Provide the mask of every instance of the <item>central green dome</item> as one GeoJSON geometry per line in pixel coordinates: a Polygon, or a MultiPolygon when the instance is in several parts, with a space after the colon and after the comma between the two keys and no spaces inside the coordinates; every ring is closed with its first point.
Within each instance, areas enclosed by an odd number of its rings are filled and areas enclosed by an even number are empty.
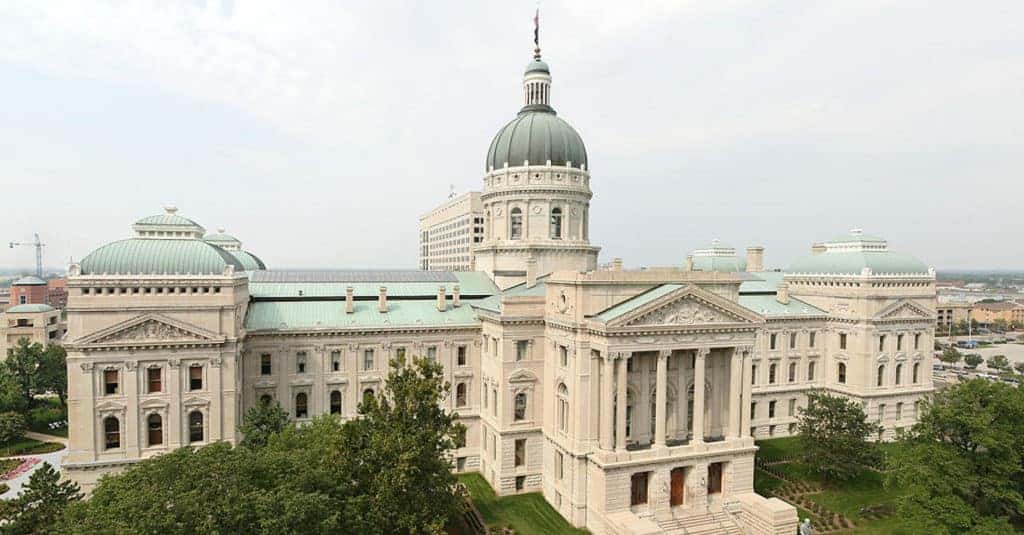
{"type": "Polygon", "coordinates": [[[530,165],[545,165],[548,161],[557,166],[565,166],[567,162],[571,162],[572,167],[577,168],[587,164],[587,152],[582,139],[575,129],[565,121],[558,117],[550,107],[542,105],[532,105],[524,108],[517,117],[503,127],[494,137],[489,148],[485,165],[486,170],[503,168],[507,162],[510,167],[522,166],[524,161],[529,161],[530,165]]]}

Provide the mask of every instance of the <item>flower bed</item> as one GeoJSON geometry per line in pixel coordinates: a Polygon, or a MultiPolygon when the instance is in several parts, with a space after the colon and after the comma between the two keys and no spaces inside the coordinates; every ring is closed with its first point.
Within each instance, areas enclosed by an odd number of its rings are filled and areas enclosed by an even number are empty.
{"type": "Polygon", "coordinates": [[[27,471],[36,464],[40,462],[40,459],[35,457],[24,458],[16,467],[6,472],[0,479],[1,480],[10,480],[14,479],[27,471]]]}

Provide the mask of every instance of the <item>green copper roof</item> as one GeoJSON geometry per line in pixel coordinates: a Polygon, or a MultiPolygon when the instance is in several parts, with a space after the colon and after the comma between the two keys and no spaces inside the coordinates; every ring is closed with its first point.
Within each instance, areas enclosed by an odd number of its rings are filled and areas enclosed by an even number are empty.
{"type": "Polygon", "coordinates": [[[533,72],[537,72],[550,73],[549,66],[544,62],[538,59],[534,59],[526,66],[525,73],[528,74],[533,72]]]}
{"type": "Polygon", "coordinates": [[[925,274],[929,272],[927,265],[910,255],[895,253],[888,251],[827,251],[822,253],[806,256],[795,261],[786,271],[795,274],[801,273],[828,274],[859,275],[864,268],[870,268],[873,274],[925,274]]]}
{"type": "Polygon", "coordinates": [[[749,279],[742,282],[739,288],[740,295],[747,293],[764,293],[768,292],[775,293],[779,284],[783,282],[785,273],[780,271],[766,271],[751,273],[754,279],[749,279]]]}
{"type": "Polygon", "coordinates": [[[450,301],[444,312],[438,310],[433,300],[405,300],[388,298],[389,311],[383,313],[379,312],[377,301],[355,301],[353,314],[345,313],[345,302],[333,301],[257,301],[250,304],[245,322],[246,329],[250,331],[263,330],[298,330],[350,328],[355,329],[378,328],[404,328],[450,326],[473,326],[479,324],[470,300],[457,307],[452,307],[450,301]]]}
{"type": "Polygon", "coordinates": [[[6,310],[6,313],[30,313],[48,312],[56,310],[52,306],[45,304],[22,304],[11,307],[6,310]]]}
{"type": "Polygon", "coordinates": [[[837,243],[860,242],[885,242],[885,239],[875,236],[866,235],[858,231],[851,231],[849,233],[839,236],[827,241],[826,243],[837,243]]]}
{"type": "Polygon", "coordinates": [[[485,165],[486,170],[503,168],[507,162],[509,167],[522,166],[524,161],[529,161],[530,165],[545,165],[548,161],[557,166],[565,166],[569,161],[576,169],[587,163],[587,154],[583,141],[575,129],[548,108],[547,110],[523,111],[499,131],[490,144],[485,165]]]}
{"type": "Polygon", "coordinates": [[[701,271],[730,272],[741,272],[746,270],[746,260],[733,256],[693,256],[693,269],[701,271]]]}
{"type": "Polygon", "coordinates": [[[28,286],[43,285],[47,285],[47,282],[37,277],[33,276],[26,276],[15,280],[12,284],[12,286],[28,286]]]}
{"type": "Polygon", "coordinates": [[[474,303],[475,307],[495,312],[502,312],[501,301],[504,297],[534,297],[546,295],[546,278],[550,275],[546,274],[537,278],[536,284],[529,288],[524,282],[508,288],[500,293],[474,303]]]}
{"type": "Polygon", "coordinates": [[[756,313],[766,317],[796,316],[794,317],[827,316],[826,312],[802,301],[791,297],[788,303],[780,303],[775,295],[745,295],[741,294],[738,299],[739,304],[756,313]]]}
{"type": "Polygon", "coordinates": [[[265,270],[266,268],[265,264],[256,256],[246,251],[238,250],[233,251],[226,251],[230,254],[244,267],[245,271],[265,270]]]}
{"type": "Polygon", "coordinates": [[[230,253],[216,246],[197,239],[146,239],[134,238],[114,242],[96,249],[83,259],[81,265],[81,274],[222,274],[227,266],[233,266],[236,271],[242,271],[246,268],[230,253]]]}
{"type": "Polygon", "coordinates": [[[379,293],[381,285],[387,288],[388,297],[414,297],[429,298],[436,297],[439,286],[445,286],[446,292],[450,299],[455,286],[458,285],[462,296],[473,297],[496,295],[499,290],[484,272],[454,272],[454,281],[439,282],[435,281],[393,282],[385,281],[353,282],[258,282],[266,274],[262,272],[250,277],[249,290],[251,296],[259,299],[292,298],[303,297],[307,298],[328,297],[343,298],[347,287],[351,286],[356,297],[376,297],[379,293]]]}
{"type": "Polygon", "coordinates": [[[189,226],[199,228],[203,228],[192,220],[173,213],[164,213],[145,217],[139,220],[134,224],[139,225],[179,226],[189,226]]]}
{"type": "Polygon", "coordinates": [[[682,284],[663,284],[598,313],[595,317],[600,320],[607,322],[632,311],[673,291],[682,287],[682,284]]]}
{"type": "Polygon", "coordinates": [[[217,232],[219,233],[209,234],[203,237],[203,240],[208,242],[215,243],[240,243],[240,240],[228,234],[221,232],[217,232]]]}

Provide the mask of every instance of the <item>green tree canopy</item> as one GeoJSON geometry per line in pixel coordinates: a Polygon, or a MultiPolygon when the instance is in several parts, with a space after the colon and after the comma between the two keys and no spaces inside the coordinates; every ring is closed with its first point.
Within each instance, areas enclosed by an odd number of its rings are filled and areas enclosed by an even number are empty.
{"type": "Polygon", "coordinates": [[[961,353],[953,346],[950,346],[943,350],[940,360],[950,364],[954,364],[960,361],[962,357],[961,353]]]}
{"type": "Polygon", "coordinates": [[[808,395],[808,405],[798,409],[798,425],[799,437],[805,457],[804,462],[828,480],[845,480],[855,475],[862,465],[873,463],[878,459],[874,444],[868,442],[867,438],[879,432],[880,426],[867,421],[867,417],[860,404],[846,398],[819,391],[810,391],[808,395]]]}
{"type": "Polygon", "coordinates": [[[44,462],[42,466],[35,470],[24,487],[20,496],[9,501],[0,501],[0,531],[6,534],[37,534],[52,533],[58,520],[61,518],[69,504],[81,500],[83,496],[77,484],[69,481],[60,481],[59,473],[48,463],[44,462]]]}
{"type": "Polygon", "coordinates": [[[90,499],[70,507],[60,530],[70,533],[159,533],[164,534],[209,533],[340,533],[345,534],[444,533],[447,521],[461,511],[462,500],[455,493],[456,480],[451,471],[451,450],[464,444],[464,429],[442,403],[450,392],[439,365],[423,359],[410,366],[395,362],[382,392],[365,400],[357,417],[345,422],[332,415],[319,417],[302,426],[283,425],[279,431],[273,431],[283,420],[269,407],[255,411],[246,423],[269,422],[261,431],[266,440],[263,446],[231,448],[227,443],[215,443],[196,450],[187,447],[143,461],[119,475],[102,478],[90,499]]]}
{"type": "Polygon", "coordinates": [[[898,502],[899,515],[912,527],[914,533],[950,534],[965,533],[1010,533],[1009,519],[1021,522],[1024,509],[1024,390],[999,383],[976,379],[937,392],[922,403],[920,419],[889,460],[892,482],[909,490],[898,502]]]}
{"type": "Polygon", "coordinates": [[[239,429],[244,436],[241,446],[251,449],[258,449],[264,447],[269,441],[271,436],[279,433],[290,425],[288,413],[282,409],[277,401],[267,402],[261,401],[247,412],[239,429]]]}
{"type": "Polygon", "coordinates": [[[991,357],[987,360],[987,367],[998,370],[1006,370],[1010,369],[1010,364],[1006,356],[1001,354],[999,355],[995,355],[991,357]]]}
{"type": "Polygon", "coordinates": [[[983,357],[978,354],[972,353],[964,356],[964,361],[966,365],[970,368],[975,368],[980,365],[983,361],[983,357]]]}

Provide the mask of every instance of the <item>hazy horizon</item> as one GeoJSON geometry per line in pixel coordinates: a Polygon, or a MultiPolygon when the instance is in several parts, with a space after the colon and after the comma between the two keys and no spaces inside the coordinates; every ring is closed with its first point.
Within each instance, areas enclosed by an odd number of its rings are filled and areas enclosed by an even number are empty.
{"type": "MultiPolygon", "coordinates": [[[[531,55],[534,1],[493,4],[335,3],[26,1],[0,4],[0,82],[6,97],[0,107],[0,180],[6,199],[0,217],[0,266],[34,267],[34,250],[6,247],[8,241],[29,242],[37,231],[45,243],[44,265],[61,266],[103,244],[131,236],[130,224],[171,204],[212,232],[223,226],[271,268],[416,268],[418,216],[444,200],[452,183],[458,192],[480,189],[484,156],[493,135],[520,109],[520,76],[531,55]]],[[[763,245],[767,268],[783,268],[818,242],[857,227],[943,271],[1023,269],[1024,240],[1020,240],[1024,123],[1024,4],[865,0],[853,2],[658,1],[641,3],[571,0],[541,5],[541,47],[553,75],[552,106],[581,133],[587,147],[592,175],[591,242],[602,247],[600,262],[621,256],[629,267],[682,264],[687,253],[717,237],[743,254],[747,245],[763,245]]]]}

